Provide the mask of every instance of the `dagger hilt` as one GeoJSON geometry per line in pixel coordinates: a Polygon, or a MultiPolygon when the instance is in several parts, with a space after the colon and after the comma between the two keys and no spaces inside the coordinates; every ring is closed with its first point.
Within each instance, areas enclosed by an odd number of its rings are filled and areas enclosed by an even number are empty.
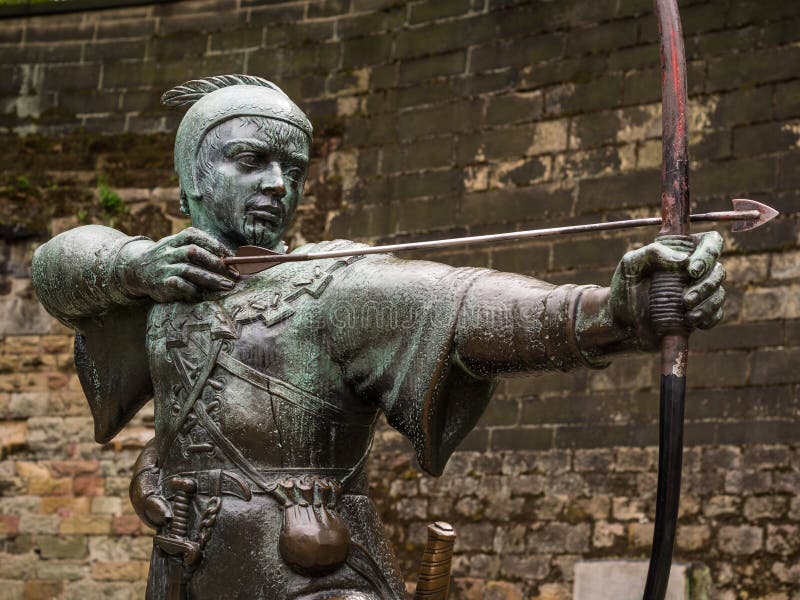
{"type": "Polygon", "coordinates": [[[172,510],[174,510],[169,533],[174,536],[182,538],[187,538],[188,534],[188,518],[190,507],[191,496],[196,492],[197,486],[195,479],[185,478],[175,478],[169,480],[169,487],[173,489],[175,493],[172,510]]]}
{"type": "Polygon", "coordinates": [[[443,522],[436,522],[428,526],[428,537],[420,567],[414,600],[446,600],[449,594],[450,575],[454,543],[456,536],[454,529],[450,524],[443,522]]]}

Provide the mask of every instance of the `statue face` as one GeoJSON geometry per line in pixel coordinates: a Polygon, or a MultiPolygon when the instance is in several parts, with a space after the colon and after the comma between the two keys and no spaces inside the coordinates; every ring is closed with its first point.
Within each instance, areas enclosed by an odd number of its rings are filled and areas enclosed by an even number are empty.
{"type": "Polygon", "coordinates": [[[302,193],[309,161],[309,146],[307,138],[301,130],[285,122],[261,117],[239,117],[224,122],[209,131],[202,142],[198,156],[198,180],[202,197],[188,200],[193,225],[214,235],[234,247],[248,244],[272,248],[278,244],[291,221],[302,193]]]}

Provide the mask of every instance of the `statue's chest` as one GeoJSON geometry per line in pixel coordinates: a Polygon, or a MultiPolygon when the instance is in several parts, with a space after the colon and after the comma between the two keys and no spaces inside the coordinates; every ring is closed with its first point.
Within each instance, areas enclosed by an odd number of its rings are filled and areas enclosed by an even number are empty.
{"type": "Polygon", "coordinates": [[[148,320],[148,352],[155,386],[156,432],[176,431],[171,463],[192,469],[208,464],[229,446],[236,447],[260,467],[322,465],[331,448],[346,445],[334,454],[353,458],[344,449],[355,437],[341,433],[355,427],[364,442],[374,417],[374,408],[359,411],[341,379],[341,369],[332,364],[325,341],[325,327],[316,316],[334,275],[312,265],[310,269],[286,269],[267,278],[254,278],[241,282],[233,292],[195,304],[178,303],[153,307],[148,320]],[[317,449],[321,456],[309,456],[309,446],[317,449]]]}
{"type": "Polygon", "coordinates": [[[241,282],[234,291],[226,295],[194,304],[180,303],[157,305],[149,314],[147,340],[151,363],[158,372],[160,365],[173,365],[179,357],[189,370],[196,370],[209,355],[209,349],[222,342],[224,352],[260,371],[282,374],[285,361],[291,362],[298,351],[298,336],[306,342],[306,354],[313,346],[314,332],[321,329],[322,323],[315,323],[307,317],[308,302],[319,301],[334,276],[318,266],[300,270],[296,269],[270,277],[255,277],[241,282]]]}

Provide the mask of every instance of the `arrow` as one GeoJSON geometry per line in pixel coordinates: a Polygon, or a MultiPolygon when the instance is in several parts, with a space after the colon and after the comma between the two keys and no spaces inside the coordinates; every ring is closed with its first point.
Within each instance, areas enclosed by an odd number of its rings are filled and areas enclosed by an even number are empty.
{"type": "MultiPolygon", "coordinates": [[[[242,274],[254,274],[281,263],[385,253],[459,246],[482,245],[497,242],[547,237],[568,234],[625,229],[662,224],[662,217],[652,217],[549,228],[484,235],[406,243],[315,253],[278,253],[268,249],[256,246],[243,246],[238,249],[237,256],[223,259],[226,265],[234,266],[242,274]]],[[[776,217],[779,213],[767,205],[752,200],[735,199],[732,201],[734,210],[690,215],[690,221],[695,222],[712,222],[729,221],[733,222],[732,231],[737,232],[752,230],[776,217]]]]}

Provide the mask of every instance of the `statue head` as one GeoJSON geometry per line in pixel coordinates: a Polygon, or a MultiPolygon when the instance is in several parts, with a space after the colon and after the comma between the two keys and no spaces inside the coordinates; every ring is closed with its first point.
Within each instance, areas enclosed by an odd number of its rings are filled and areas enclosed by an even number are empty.
{"type": "Polygon", "coordinates": [[[191,81],[169,90],[162,98],[162,103],[174,106],[191,105],[178,128],[175,145],[175,169],[179,179],[182,211],[190,216],[193,224],[233,246],[252,244],[272,248],[278,246],[292,218],[301,195],[307,172],[312,132],[311,124],[303,112],[277,86],[261,78],[243,75],[226,75],[191,81]]]}

